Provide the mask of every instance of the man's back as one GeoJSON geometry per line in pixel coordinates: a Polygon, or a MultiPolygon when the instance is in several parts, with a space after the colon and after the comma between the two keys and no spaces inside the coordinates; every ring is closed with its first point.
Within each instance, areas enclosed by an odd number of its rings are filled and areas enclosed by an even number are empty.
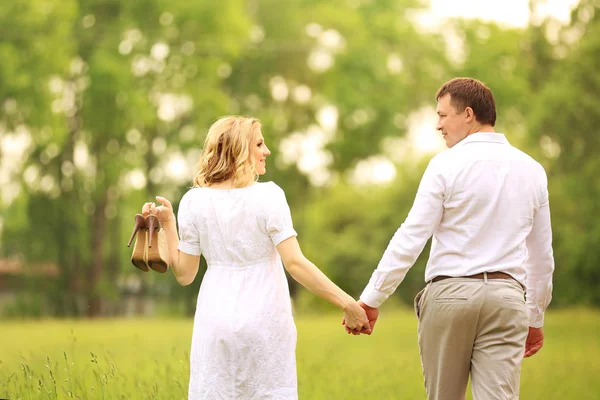
{"type": "Polygon", "coordinates": [[[541,204],[547,202],[546,176],[542,166],[526,154],[510,145],[504,135],[495,133],[477,133],[468,137],[449,150],[439,155],[431,162],[430,168],[444,183],[443,214],[434,236],[426,276],[426,281],[437,275],[461,276],[472,275],[485,271],[505,271],[524,284],[526,271],[527,252],[526,239],[531,231],[535,215],[541,204]]]}

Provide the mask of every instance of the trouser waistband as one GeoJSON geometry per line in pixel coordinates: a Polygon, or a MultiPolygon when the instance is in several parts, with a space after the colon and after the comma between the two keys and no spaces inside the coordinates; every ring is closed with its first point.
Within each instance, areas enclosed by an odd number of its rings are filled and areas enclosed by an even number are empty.
{"type": "Polygon", "coordinates": [[[497,271],[492,272],[485,272],[467,276],[461,276],[457,277],[447,276],[442,275],[434,277],[430,282],[436,282],[451,278],[461,278],[478,279],[482,279],[487,282],[488,279],[511,279],[516,281],[522,288],[523,286],[518,281],[509,274],[503,272],[497,271]]]}

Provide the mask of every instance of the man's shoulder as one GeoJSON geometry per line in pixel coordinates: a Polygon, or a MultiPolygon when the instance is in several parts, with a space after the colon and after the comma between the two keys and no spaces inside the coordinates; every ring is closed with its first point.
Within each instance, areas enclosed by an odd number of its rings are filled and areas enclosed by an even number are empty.
{"type": "Polygon", "coordinates": [[[432,165],[442,165],[452,160],[456,152],[451,151],[454,149],[446,149],[435,155],[430,159],[429,163],[432,165]]]}
{"type": "Polygon", "coordinates": [[[433,168],[442,173],[448,172],[453,169],[458,165],[464,164],[460,161],[466,161],[466,155],[461,147],[454,147],[442,151],[431,158],[429,162],[429,168],[433,168]]]}
{"type": "Polygon", "coordinates": [[[526,164],[531,165],[531,167],[538,171],[545,172],[545,171],[541,163],[532,156],[524,151],[514,146],[510,145],[510,149],[512,152],[515,159],[526,164]]]}
{"type": "MultiPolygon", "coordinates": [[[[524,151],[508,143],[502,145],[503,149],[499,152],[496,146],[493,152],[487,151],[481,151],[481,148],[477,149],[469,146],[456,146],[441,152],[432,157],[429,163],[429,167],[441,172],[443,174],[463,168],[468,168],[471,163],[484,160],[509,161],[522,163],[529,166],[537,172],[546,173],[540,162],[524,151]]],[[[497,146],[497,144],[492,145],[497,146]]]]}
{"type": "Polygon", "coordinates": [[[510,151],[512,151],[516,156],[520,157],[524,160],[537,163],[537,161],[529,154],[517,147],[511,144],[509,146],[510,151]]]}

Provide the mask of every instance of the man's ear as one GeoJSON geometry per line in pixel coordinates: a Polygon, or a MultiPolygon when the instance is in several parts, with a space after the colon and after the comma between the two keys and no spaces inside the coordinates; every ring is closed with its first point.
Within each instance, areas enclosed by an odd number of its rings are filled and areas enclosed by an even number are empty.
{"type": "Polygon", "coordinates": [[[473,121],[475,118],[475,116],[472,108],[470,107],[466,107],[465,110],[465,116],[466,120],[465,122],[469,123],[473,121]]]}

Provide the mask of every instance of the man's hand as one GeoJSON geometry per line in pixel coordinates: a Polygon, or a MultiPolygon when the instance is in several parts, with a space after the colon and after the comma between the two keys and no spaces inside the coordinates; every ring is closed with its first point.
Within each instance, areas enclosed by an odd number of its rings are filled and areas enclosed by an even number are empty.
{"type": "MultiPolygon", "coordinates": [[[[525,352],[524,357],[529,357],[537,353],[543,346],[544,338],[543,328],[537,328],[529,327],[528,335],[526,341],[525,352]]],[[[369,314],[367,311],[367,317],[369,314]]]]}
{"type": "MultiPolygon", "coordinates": [[[[371,329],[371,333],[373,331],[374,327],[379,315],[379,309],[377,308],[373,308],[367,305],[361,301],[359,299],[358,303],[365,311],[370,324],[371,329]]],[[[363,333],[362,330],[361,333],[363,333]]],[[[364,332],[364,327],[363,330],[364,332]]]]}

